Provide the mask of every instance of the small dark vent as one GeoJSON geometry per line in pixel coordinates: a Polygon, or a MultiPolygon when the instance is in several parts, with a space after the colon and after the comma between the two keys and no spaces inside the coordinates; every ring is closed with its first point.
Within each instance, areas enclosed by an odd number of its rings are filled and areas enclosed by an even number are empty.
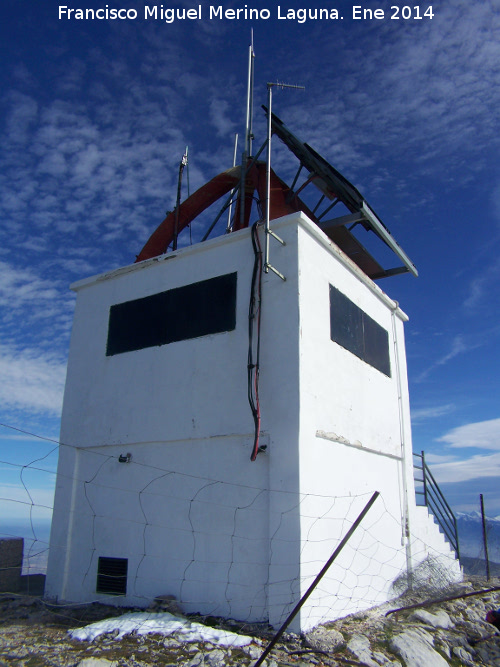
{"type": "Polygon", "coordinates": [[[127,581],[128,559],[122,558],[99,557],[97,579],[96,592],[114,595],[125,595],[127,591],[127,581]]]}

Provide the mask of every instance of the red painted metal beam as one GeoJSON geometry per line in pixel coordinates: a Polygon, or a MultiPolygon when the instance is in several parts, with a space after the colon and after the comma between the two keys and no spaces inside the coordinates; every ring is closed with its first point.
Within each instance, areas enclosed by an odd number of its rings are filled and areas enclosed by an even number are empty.
{"type": "MultiPolygon", "coordinates": [[[[178,234],[192,221],[212,204],[225,194],[238,185],[240,177],[240,167],[234,167],[218,175],[201,187],[179,206],[178,229],[178,234]]],[[[137,257],[136,262],[143,261],[165,253],[173,239],[176,215],[175,210],[170,212],[153,233],[137,257]]]]}
{"type": "MultiPolygon", "coordinates": [[[[239,185],[240,181],[241,167],[237,166],[225,171],[213,178],[180,204],[178,212],[178,234],[184,229],[200,214],[224,195],[239,185]]],[[[235,209],[233,231],[248,227],[253,203],[256,193],[263,207],[267,196],[266,179],[266,163],[258,162],[252,165],[246,175],[245,190],[245,207],[243,225],[240,220],[240,198],[238,197],[235,209]]],[[[275,219],[302,210],[312,220],[316,220],[315,216],[298,197],[293,196],[289,202],[291,193],[290,189],[271,169],[271,187],[270,218],[275,219]]],[[[137,257],[135,262],[140,262],[164,254],[174,238],[175,230],[176,211],[171,211],[153,233],[137,257]]]]}

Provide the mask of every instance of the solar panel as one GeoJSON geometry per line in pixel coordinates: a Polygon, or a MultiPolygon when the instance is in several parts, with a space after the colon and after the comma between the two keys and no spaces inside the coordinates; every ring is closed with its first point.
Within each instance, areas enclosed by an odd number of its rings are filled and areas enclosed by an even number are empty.
{"type": "MultiPolygon", "coordinates": [[[[273,134],[277,135],[310,174],[308,181],[313,184],[331,201],[339,200],[352,214],[323,221],[317,217],[314,221],[370,278],[375,279],[406,272],[418,275],[416,267],[357,189],[341,174],[310,146],[299,139],[287,128],[281,119],[272,113],[271,118],[271,126],[273,134]],[[360,224],[366,229],[373,232],[396,256],[404,265],[386,269],[379,263],[348,228],[360,224]]],[[[268,109],[263,106],[264,110],[268,116],[268,109]]]]}

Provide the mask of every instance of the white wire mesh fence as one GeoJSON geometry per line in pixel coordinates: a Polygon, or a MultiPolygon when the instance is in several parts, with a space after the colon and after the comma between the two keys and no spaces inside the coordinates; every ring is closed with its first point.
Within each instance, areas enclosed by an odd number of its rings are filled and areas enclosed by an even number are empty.
{"type": "MultiPolygon", "coordinates": [[[[146,607],[159,595],[172,595],[184,612],[231,618],[251,623],[271,621],[275,627],[286,618],[355,521],[371,493],[349,496],[303,494],[234,483],[228,480],[196,476],[130,461],[119,469],[128,471],[120,477],[116,476],[117,457],[90,450],[78,450],[86,461],[75,475],[59,474],[60,482],[72,485],[73,504],[63,510],[67,518],[53,531],[48,596],[54,590],[60,601],[109,603],[115,605],[146,607]],[[122,573],[118,589],[101,584],[106,580],[106,559],[114,561],[126,560],[126,575],[122,573]]],[[[301,625],[308,627],[382,603],[407,585],[408,554],[401,519],[381,496],[301,611],[301,625]]],[[[12,461],[1,462],[3,476],[8,473],[8,482],[2,485],[0,538],[24,537],[23,575],[46,573],[49,550],[49,533],[52,509],[50,497],[54,487],[56,460],[60,446],[49,443],[37,459],[23,464],[12,461]]],[[[412,567],[432,556],[429,548],[415,540],[411,547],[412,567]]],[[[0,563],[3,572],[9,569],[0,563]]]]}

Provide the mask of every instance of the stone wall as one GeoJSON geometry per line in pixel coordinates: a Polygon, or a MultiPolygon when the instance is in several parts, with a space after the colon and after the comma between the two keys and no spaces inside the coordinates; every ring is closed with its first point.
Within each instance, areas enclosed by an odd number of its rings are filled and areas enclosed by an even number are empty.
{"type": "Polygon", "coordinates": [[[0,592],[18,592],[20,589],[20,582],[22,567],[24,542],[23,538],[0,538],[0,592]]]}

